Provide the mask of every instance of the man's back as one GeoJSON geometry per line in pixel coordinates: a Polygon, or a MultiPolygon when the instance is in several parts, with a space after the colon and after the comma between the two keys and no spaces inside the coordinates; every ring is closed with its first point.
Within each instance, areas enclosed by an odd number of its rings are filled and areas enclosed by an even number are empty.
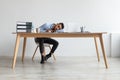
{"type": "Polygon", "coordinates": [[[40,26],[40,32],[46,32],[47,30],[51,30],[53,28],[54,24],[52,23],[46,23],[40,26]]]}

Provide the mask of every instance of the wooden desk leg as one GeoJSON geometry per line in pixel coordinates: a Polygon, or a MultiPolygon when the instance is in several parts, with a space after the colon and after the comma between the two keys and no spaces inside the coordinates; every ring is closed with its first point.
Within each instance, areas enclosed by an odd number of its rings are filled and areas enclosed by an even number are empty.
{"type": "Polygon", "coordinates": [[[25,53],[26,47],[26,42],[27,38],[25,37],[24,36],[23,46],[22,57],[22,63],[24,60],[25,53]]]}
{"type": "Polygon", "coordinates": [[[100,56],[99,55],[97,42],[96,37],[94,37],[95,47],[96,45],[96,50],[98,61],[99,63],[100,59],[100,56]]]}
{"type": "Polygon", "coordinates": [[[14,54],[12,66],[13,70],[15,68],[16,60],[16,56],[17,58],[18,51],[20,40],[20,35],[17,35],[16,40],[14,51],[14,54]]]}
{"type": "Polygon", "coordinates": [[[99,36],[99,37],[102,50],[103,55],[106,68],[108,68],[108,66],[107,59],[105,51],[104,46],[102,35],[99,36]]]}

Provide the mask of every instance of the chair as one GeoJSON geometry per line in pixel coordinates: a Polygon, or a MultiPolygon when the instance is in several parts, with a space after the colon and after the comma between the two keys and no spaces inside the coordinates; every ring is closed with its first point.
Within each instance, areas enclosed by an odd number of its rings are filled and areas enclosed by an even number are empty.
{"type": "MultiPolygon", "coordinates": [[[[38,42],[37,44],[36,42],[37,46],[32,57],[32,61],[33,60],[37,50],[39,46],[38,42]]],[[[50,51],[51,49],[51,48],[50,44],[44,43],[44,47],[49,47],[50,51]]],[[[56,60],[56,59],[54,55],[55,54],[52,55],[54,60],[56,60]]],[[[45,53],[44,51],[45,55],[47,54],[45,53]]]]}

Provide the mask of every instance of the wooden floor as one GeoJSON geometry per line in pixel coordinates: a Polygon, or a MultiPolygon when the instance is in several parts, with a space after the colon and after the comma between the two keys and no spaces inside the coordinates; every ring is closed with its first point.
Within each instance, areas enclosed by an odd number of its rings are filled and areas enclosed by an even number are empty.
{"type": "Polygon", "coordinates": [[[96,57],[66,57],[58,56],[57,59],[57,61],[54,61],[52,58],[48,60],[45,64],[40,64],[40,58],[37,57],[36,56],[34,61],[32,61],[30,57],[25,58],[25,59],[24,63],[22,63],[20,58],[17,58],[17,61],[16,66],[14,70],[12,70],[11,66],[12,62],[12,58],[4,57],[0,57],[0,80],[120,80],[120,58],[108,58],[109,68],[110,69],[106,69],[104,65],[104,63],[102,57],[100,62],[97,62],[97,61],[96,57]]]}

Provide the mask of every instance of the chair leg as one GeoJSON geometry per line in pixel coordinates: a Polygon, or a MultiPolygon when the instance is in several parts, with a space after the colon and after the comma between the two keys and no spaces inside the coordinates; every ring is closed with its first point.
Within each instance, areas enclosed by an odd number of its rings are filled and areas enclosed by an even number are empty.
{"type": "MultiPolygon", "coordinates": [[[[52,55],[54,60],[56,60],[56,56],[55,58],[54,52],[52,55]]],[[[52,49],[50,45],[49,46],[50,51],[52,49]]]]}
{"type": "Polygon", "coordinates": [[[39,46],[37,46],[34,53],[32,57],[32,61],[33,60],[37,50],[39,46]]]}
{"type": "MultiPolygon", "coordinates": [[[[32,61],[33,60],[37,50],[39,46],[37,46],[34,53],[32,57],[32,61]]],[[[54,54],[52,54],[54,60],[56,60],[56,58],[54,54]]],[[[48,46],[50,50],[52,49],[50,45],[48,46]]],[[[43,55],[46,55],[45,50],[43,55]]]]}
{"type": "Polygon", "coordinates": [[[56,62],[56,58],[54,54],[53,53],[53,57],[56,62]]]}

